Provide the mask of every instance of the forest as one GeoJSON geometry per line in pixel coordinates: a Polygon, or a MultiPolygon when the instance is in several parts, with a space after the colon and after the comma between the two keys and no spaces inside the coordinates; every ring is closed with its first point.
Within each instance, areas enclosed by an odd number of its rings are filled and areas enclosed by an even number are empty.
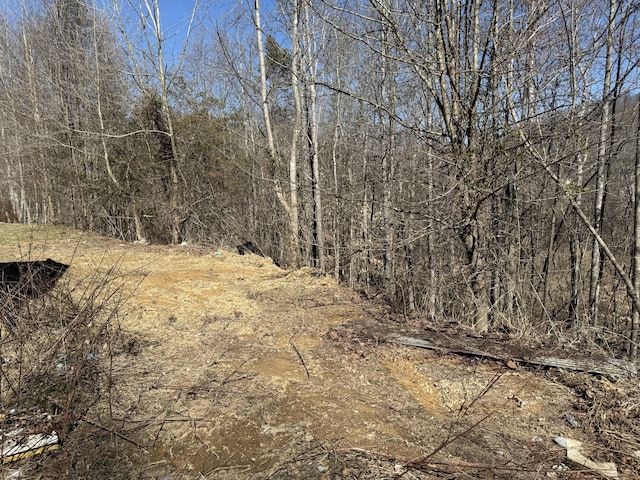
{"type": "Polygon", "coordinates": [[[166,15],[161,0],[7,0],[0,2],[0,221],[65,225],[139,243],[233,247],[250,240],[283,268],[314,267],[367,296],[388,303],[399,315],[437,325],[460,324],[480,334],[497,333],[603,348],[615,355],[636,356],[640,323],[640,3],[632,0],[284,0],[221,3],[198,1],[178,22],[166,15]]]}

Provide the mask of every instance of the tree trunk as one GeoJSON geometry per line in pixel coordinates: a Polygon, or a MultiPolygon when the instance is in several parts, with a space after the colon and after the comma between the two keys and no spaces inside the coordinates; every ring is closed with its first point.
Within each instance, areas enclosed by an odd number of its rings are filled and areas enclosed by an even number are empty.
{"type": "Polygon", "coordinates": [[[257,50],[260,73],[260,96],[265,133],[267,140],[269,167],[269,171],[273,178],[273,186],[276,197],[289,218],[289,222],[290,235],[297,235],[298,226],[293,218],[292,210],[283,193],[279,181],[276,177],[277,166],[280,160],[276,148],[269,108],[269,104],[266,65],[266,56],[263,41],[263,35],[260,10],[260,0],[255,0],[254,5],[254,21],[256,30],[257,50]]]}
{"type": "Polygon", "coordinates": [[[325,271],[324,237],[322,199],[320,181],[320,173],[318,147],[318,133],[316,107],[316,96],[314,83],[312,81],[307,87],[307,100],[309,103],[308,120],[308,132],[309,156],[311,175],[313,215],[312,221],[313,225],[312,232],[312,258],[313,266],[321,270],[325,271]]]}
{"type": "MultiPolygon", "coordinates": [[[[633,284],[636,292],[640,292],[640,105],[636,105],[637,112],[636,123],[636,130],[634,168],[635,183],[634,188],[634,211],[633,250],[632,264],[633,266],[632,274],[633,278],[633,284]]],[[[631,330],[629,336],[629,354],[632,359],[636,359],[638,352],[638,347],[640,323],[640,310],[636,304],[632,304],[632,311],[631,330]]]]}
{"type": "MultiPolygon", "coordinates": [[[[573,229],[570,238],[570,258],[571,278],[570,291],[569,314],[568,322],[570,328],[574,328],[578,326],[579,319],[580,305],[581,269],[582,255],[580,237],[577,230],[573,229]]],[[[579,152],[576,156],[577,162],[577,166],[576,185],[581,186],[583,182],[583,167],[586,155],[579,152]]],[[[576,205],[581,208],[582,204],[582,193],[580,187],[575,197],[576,205]]]]}
{"type": "Polygon", "coordinates": [[[161,22],[159,0],[150,0],[145,0],[146,6],[153,25],[156,44],[156,57],[158,73],[158,80],[161,88],[160,97],[162,112],[166,126],[171,148],[171,158],[168,159],[170,188],[169,189],[169,205],[172,220],[171,225],[171,238],[173,244],[178,244],[183,240],[181,235],[180,226],[183,220],[180,214],[182,208],[180,204],[180,189],[178,167],[178,152],[173,123],[173,117],[170,110],[168,95],[169,82],[165,70],[164,49],[164,40],[161,26],[161,22]],[[152,5],[148,2],[152,1],[152,5]]]}
{"type": "Polygon", "coordinates": [[[290,263],[295,268],[299,267],[300,257],[299,224],[297,166],[298,142],[301,132],[303,109],[301,95],[299,90],[300,78],[299,66],[301,59],[299,31],[301,0],[295,0],[293,10],[293,15],[291,39],[292,45],[291,74],[292,94],[294,102],[294,120],[292,132],[291,147],[289,163],[289,182],[290,198],[289,202],[290,212],[290,263]]]}
{"type": "Polygon", "coordinates": [[[310,8],[307,1],[304,1],[305,28],[304,37],[306,49],[305,56],[305,89],[307,109],[307,121],[312,194],[313,215],[312,244],[312,259],[314,266],[323,271],[325,270],[325,250],[324,246],[325,238],[323,216],[322,195],[318,135],[318,118],[316,85],[318,62],[314,46],[316,41],[311,23],[310,8]]]}
{"type": "Polygon", "coordinates": [[[338,175],[338,154],[337,152],[340,139],[341,127],[340,123],[341,107],[341,96],[337,95],[334,107],[336,117],[333,132],[333,140],[331,152],[333,173],[333,187],[334,201],[336,205],[334,209],[332,226],[334,235],[333,242],[334,274],[335,281],[340,281],[341,277],[342,263],[341,253],[342,251],[341,239],[343,238],[342,222],[339,214],[341,210],[337,204],[340,196],[340,179],[338,175]]]}
{"type": "MultiPolygon", "coordinates": [[[[395,214],[391,204],[395,186],[394,177],[396,156],[395,151],[396,136],[394,131],[395,125],[393,118],[385,112],[379,111],[379,117],[382,131],[384,132],[381,172],[382,178],[382,208],[383,230],[383,280],[386,293],[390,301],[396,302],[396,262],[395,233],[396,229],[395,214]],[[386,128],[382,129],[383,124],[386,128]]],[[[390,47],[390,31],[384,30],[382,34],[382,61],[381,98],[385,105],[385,109],[393,114],[396,108],[396,92],[395,88],[396,74],[396,68],[392,61],[393,53],[390,47]]],[[[383,5],[385,10],[390,9],[390,5],[383,5]]]]}
{"type": "MultiPolygon", "coordinates": [[[[598,147],[598,159],[594,208],[594,218],[593,225],[597,232],[602,235],[603,212],[606,186],[607,156],[607,138],[610,130],[611,86],[615,24],[615,20],[617,5],[617,0],[610,0],[606,42],[606,53],[602,99],[602,114],[598,147]]],[[[598,243],[594,238],[592,250],[590,284],[589,299],[591,323],[598,324],[598,316],[600,285],[602,262],[600,247],[598,243]]]]}

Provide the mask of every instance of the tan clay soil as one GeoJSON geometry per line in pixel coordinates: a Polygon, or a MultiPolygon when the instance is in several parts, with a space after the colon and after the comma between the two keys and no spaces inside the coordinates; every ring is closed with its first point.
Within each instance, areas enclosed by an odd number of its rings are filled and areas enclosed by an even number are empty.
{"type": "Polygon", "coordinates": [[[135,456],[135,478],[504,478],[549,478],[564,463],[566,452],[552,441],[557,435],[586,440],[580,429],[573,429],[563,417],[578,401],[574,390],[557,382],[544,372],[509,368],[497,362],[442,354],[383,342],[385,328],[402,331],[402,324],[390,322],[383,307],[368,302],[312,268],[284,271],[265,258],[193,246],[155,246],[133,245],[67,229],[32,229],[29,238],[11,236],[14,226],[0,225],[5,232],[0,248],[0,261],[49,258],[72,264],[63,282],[78,283],[110,271],[132,294],[120,316],[124,349],[115,356],[113,413],[122,434],[133,442],[120,439],[124,453],[135,456]]]}

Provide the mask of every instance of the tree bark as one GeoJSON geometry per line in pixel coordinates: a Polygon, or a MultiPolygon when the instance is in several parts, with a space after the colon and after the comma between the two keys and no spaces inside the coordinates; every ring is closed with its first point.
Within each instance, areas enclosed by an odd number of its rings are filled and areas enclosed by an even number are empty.
{"type": "Polygon", "coordinates": [[[323,216],[321,177],[318,136],[318,123],[316,81],[318,62],[313,46],[316,40],[313,35],[308,2],[304,1],[304,9],[305,23],[304,42],[306,47],[305,56],[305,97],[307,108],[308,141],[311,178],[313,212],[312,245],[312,260],[315,267],[325,272],[325,250],[324,246],[325,238],[323,216]]]}
{"type": "Polygon", "coordinates": [[[178,168],[178,151],[172,116],[170,109],[168,95],[169,81],[165,71],[164,46],[164,40],[161,26],[161,22],[159,0],[145,0],[145,4],[154,29],[156,45],[156,55],[158,80],[161,88],[160,93],[160,97],[162,112],[166,126],[171,148],[171,158],[168,158],[170,187],[169,192],[169,207],[171,211],[172,222],[171,225],[171,239],[173,244],[178,244],[183,240],[181,235],[180,226],[183,221],[180,214],[182,208],[180,204],[180,188],[178,168]]]}
{"type": "MultiPolygon", "coordinates": [[[[617,0],[609,0],[609,16],[607,24],[606,51],[602,98],[602,115],[600,127],[600,135],[598,145],[598,158],[594,207],[594,217],[593,226],[600,235],[602,235],[602,225],[604,217],[604,202],[606,186],[606,176],[608,135],[611,127],[610,123],[611,95],[611,83],[613,60],[613,53],[617,0]]],[[[589,300],[591,323],[597,325],[598,319],[599,299],[602,261],[599,243],[594,238],[592,250],[589,300]]]]}
{"type": "Polygon", "coordinates": [[[294,0],[291,40],[292,44],[291,74],[292,94],[294,102],[294,119],[292,132],[291,147],[289,162],[289,182],[290,198],[289,202],[290,212],[290,263],[295,268],[299,267],[300,257],[299,220],[297,166],[298,142],[301,133],[303,109],[299,85],[300,85],[300,63],[301,59],[299,29],[301,5],[302,0],[294,0]]]}
{"type": "MultiPolygon", "coordinates": [[[[634,162],[634,175],[635,179],[634,190],[634,207],[633,211],[634,217],[633,243],[632,274],[634,287],[636,292],[640,292],[640,105],[636,105],[637,112],[636,121],[636,132],[634,162]]],[[[640,324],[640,310],[635,303],[632,306],[632,316],[628,350],[631,358],[636,359],[638,352],[638,347],[640,324]]]]}
{"type": "Polygon", "coordinates": [[[254,22],[256,30],[257,50],[260,74],[260,97],[265,134],[267,139],[267,147],[269,166],[269,172],[273,178],[273,186],[275,195],[288,217],[289,223],[290,235],[297,235],[298,226],[295,224],[294,215],[290,206],[285,197],[276,174],[277,166],[280,161],[276,148],[270,113],[269,104],[266,62],[266,57],[263,40],[263,33],[261,19],[260,0],[254,0],[254,22]]]}

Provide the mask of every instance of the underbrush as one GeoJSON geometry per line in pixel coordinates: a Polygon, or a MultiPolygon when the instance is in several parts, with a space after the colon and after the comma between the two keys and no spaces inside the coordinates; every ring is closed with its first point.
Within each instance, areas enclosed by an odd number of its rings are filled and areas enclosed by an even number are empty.
{"type": "Polygon", "coordinates": [[[621,473],[621,478],[636,479],[640,478],[640,391],[636,377],[612,382],[606,378],[583,374],[559,371],[548,375],[554,380],[573,388],[577,398],[573,413],[577,423],[575,427],[589,440],[590,447],[601,461],[607,461],[615,463],[621,473]]]}
{"type": "Polygon", "coordinates": [[[35,299],[5,299],[3,307],[5,315],[9,314],[14,325],[9,332],[5,327],[0,342],[0,421],[3,463],[0,473],[1,478],[126,478],[130,469],[118,451],[119,445],[110,425],[110,412],[114,394],[113,358],[121,348],[120,321],[126,302],[135,289],[114,268],[98,271],[77,281],[65,276],[51,293],[35,299]],[[8,456],[9,447],[48,438],[48,446],[25,451],[21,456],[8,456]]]}

